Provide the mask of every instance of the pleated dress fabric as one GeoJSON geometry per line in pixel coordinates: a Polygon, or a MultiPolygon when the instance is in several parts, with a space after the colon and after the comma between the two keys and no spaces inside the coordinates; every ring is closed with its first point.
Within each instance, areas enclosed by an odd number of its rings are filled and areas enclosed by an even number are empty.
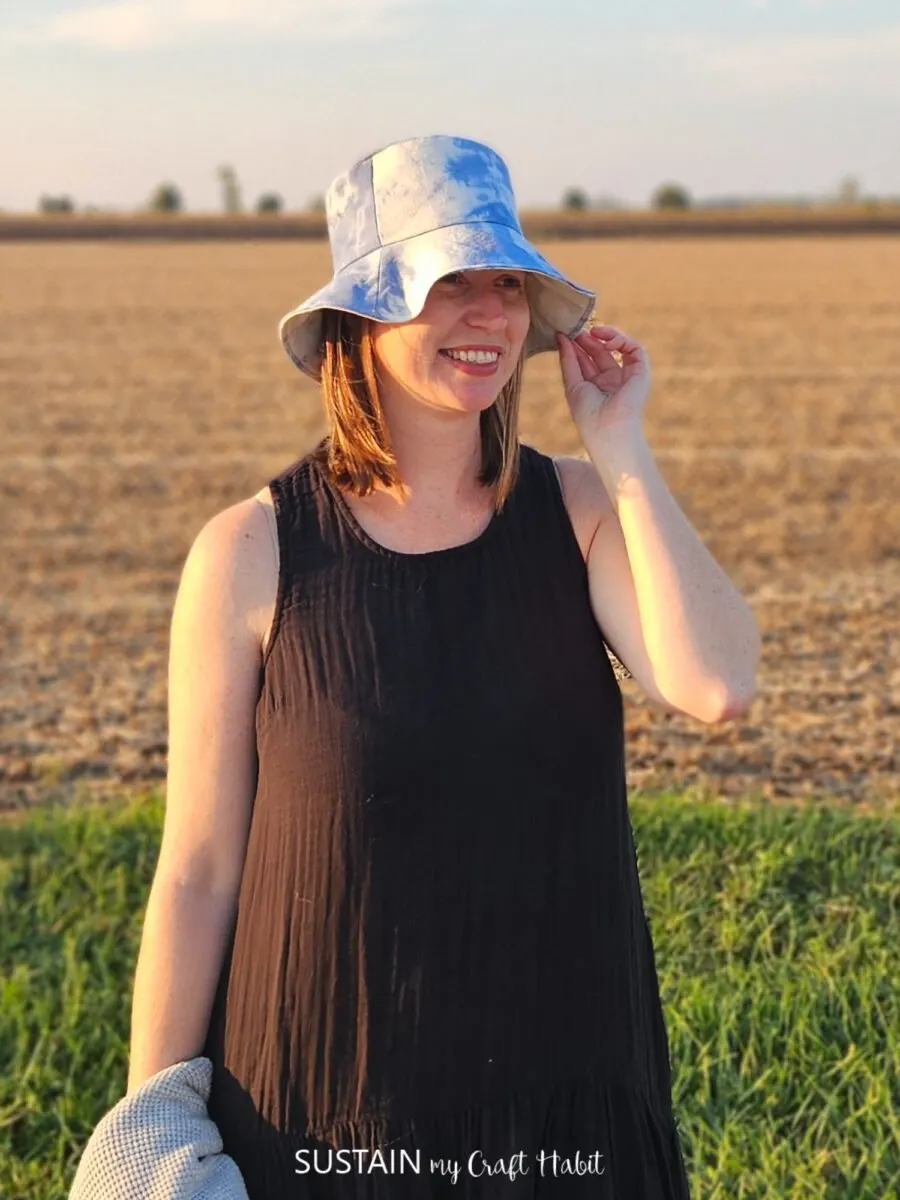
{"type": "Polygon", "coordinates": [[[565,507],[552,458],[520,442],[518,478],[506,505],[473,541],[425,553],[396,552],[369,537],[310,451],[271,481],[281,558],[275,623],[263,660],[256,719],[258,778],[235,924],[226,951],[204,1050],[214,1063],[209,1111],[254,1200],[549,1200],[684,1200],[690,1196],[671,1100],[668,1042],[627,803],[622,695],[589,601],[586,567],[565,507]]]}

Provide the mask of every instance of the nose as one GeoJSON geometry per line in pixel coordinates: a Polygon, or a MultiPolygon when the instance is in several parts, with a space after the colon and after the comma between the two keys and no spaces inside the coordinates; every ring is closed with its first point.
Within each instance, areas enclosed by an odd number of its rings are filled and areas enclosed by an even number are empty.
{"type": "Polygon", "coordinates": [[[504,297],[499,294],[496,288],[482,290],[472,300],[468,307],[466,316],[468,321],[479,326],[485,325],[491,328],[502,326],[506,320],[504,297]]]}

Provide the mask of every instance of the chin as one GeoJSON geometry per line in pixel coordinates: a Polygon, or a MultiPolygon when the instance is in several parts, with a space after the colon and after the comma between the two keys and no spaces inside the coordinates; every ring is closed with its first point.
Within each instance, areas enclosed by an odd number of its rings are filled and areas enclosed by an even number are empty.
{"type": "Polygon", "coordinates": [[[488,409],[496,402],[500,395],[502,388],[494,393],[487,393],[481,397],[473,395],[457,397],[458,405],[458,409],[471,412],[482,412],[488,409]]]}

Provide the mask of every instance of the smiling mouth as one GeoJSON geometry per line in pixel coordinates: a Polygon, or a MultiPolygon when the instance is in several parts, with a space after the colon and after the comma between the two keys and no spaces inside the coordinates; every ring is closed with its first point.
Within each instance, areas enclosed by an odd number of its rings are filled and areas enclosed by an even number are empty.
{"type": "Polygon", "coordinates": [[[481,362],[455,358],[441,350],[440,355],[448,361],[460,372],[472,376],[491,376],[499,371],[500,360],[499,356],[491,361],[481,362]]]}

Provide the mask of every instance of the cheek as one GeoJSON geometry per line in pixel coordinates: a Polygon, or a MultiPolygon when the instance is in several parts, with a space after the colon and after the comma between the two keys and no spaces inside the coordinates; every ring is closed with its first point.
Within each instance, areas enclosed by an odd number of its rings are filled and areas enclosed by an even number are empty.
{"type": "Polygon", "coordinates": [[[375,349],[382,362],[389,367],[402,366],[406,353],[400,329],[394,328],[384,330],[375,343],[375,349]]]}
{"type": "Polygon", "coordinates": [[[376,354],[387,370],[397,377],[404,378],[421,371],[433,356],[428,341],[414,334],[410,329],[398,329],[382,334],[374,346],[376,354]]]}

